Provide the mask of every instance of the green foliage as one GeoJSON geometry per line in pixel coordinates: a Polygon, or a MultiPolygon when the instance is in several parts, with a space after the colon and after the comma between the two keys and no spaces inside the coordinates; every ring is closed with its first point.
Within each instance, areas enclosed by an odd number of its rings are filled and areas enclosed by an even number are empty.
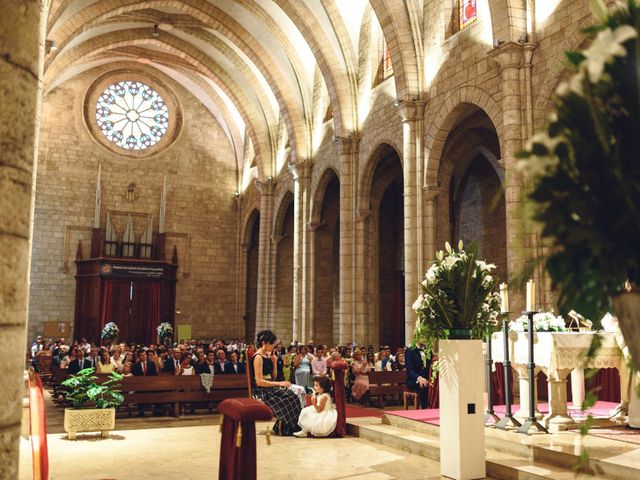
{"type": "Polygon", "coordinates": [[[88,368],[82,370],[70,378],[62,382],[62,385],[68,387],[70,390],[66,397],[73,404],[74,408],[79,408],[93,406],[96,408],[113,408],[119,406],[124,401],[124,397],[119,389],[119,383],[124,377],[116,372],[111,373],[108,380],[100,384],[96,383],[97,378],[94,374],[94,368],[88,368]]]}
{"type": "Polygon", "coordinates": [[[435,340],[448,338],[452,329],[470,329],[472,338],[484,339],[488,332],[497,330],[500,300],[498,294],[494,292],[497,282],[490,273],[496,267],[478,259],[478,250],[476,245],[472,245],[465,251],[461,241],[457,252],[447,243],[444,251],[439,251],[422,284],[423,293],[413,306],[418,316],[414,337],[416,343],[424,343],[430,350],[435,340]]]}
{"type": "MultiPolygon", "coordinates": [[[[588,50],[566,54],[577,72],[557,98],[557,114],[552,120],[545,135],[537,136],[519,157],[525,159],[522,166],[542,173],[533,182],[530,197],[535,206],[534,219],[541,224],[542,234],[551,244],[551,253],[546,259],[546,266],[556,290],[560,292],[559,303],[561,314],[574,309],[593,319],[600,319],[610,308],[610,296],[621,290],[626,280],[636,283],[640,281],[640,146],[638,137],[640,130],[640,80],[638,75],[640,40],[637,36],[620,43],[627,55],[614,54],[615,41],[605,42],[602,36],[596,52],[609,55],[599,78],[593,78],[591,71],[597,64],[595,55],[590,56],[588,50]]],[[[600,24],[584,31],[591,36],[612,32],[625,24],[640,30],[640,9],[634,0],[627,0],[627,6],[614,12],[600,24]]]]}

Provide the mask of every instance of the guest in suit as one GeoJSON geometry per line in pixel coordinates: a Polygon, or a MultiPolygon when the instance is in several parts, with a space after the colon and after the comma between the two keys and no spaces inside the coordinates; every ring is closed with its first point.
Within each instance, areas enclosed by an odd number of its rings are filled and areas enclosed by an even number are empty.
{"type": "Polygon", "coordinates": [[[87,358],[90,362],[92,368],[97,369],[98,364],[99,360],[99,354],[98,347],[96,346],[92,346],[90,352],[89,357],[87,358]]]}
{"type": "Polygon", "coordinates": [[[236,351],[230,353],[230,361],[226,363],[225,368],[225,373],[232,374],[246,374],[246,369],[243,363],[238,362],[238,356],[236,351]]]}
{"type": "Polygon", "coordinates": [[[200,364],[196,366],[196,373],[200,374],[205,373],[214,375],[216,373],[215,364],[215,353],[213,350],[209,350],[206,356],[206,361],[204,364],[200,364]]]}
{"type": "Polygon", "coordinates": [[[221,349],[216,352],[216,357],[217,357],[214,365],[215,369],[215,374],[224,374],[225,372],[225,367],[227,363],[226,352],[221,349]]]}
{"type": "Polygon", "coordinates": [[[155,363],[147,359],[147,352],[144,350],[139,350],[138,355],[139,361],[133,366],[132,370],[133,376],[156,376],[157,374],[155,363]]]}
{"type": "Polygon", "coordinates": [[[427,408],[428,396],[428,382],[430,362],[430,356],[426,355],[424,343],[417,346],[413,346],[406,351],[405,366],[407,374],[407,390],[418,393],[420,408],[427,408]]]}
{"type": "Polygon", "coordinates": [[[76,358],[69,363],[68,370],[68,374],[76,374],[80,371],[91,367],[91,363],[88,359],[84,358],[84,352],[83,348],[76,348],[75,354],[76,358]]]}
{"type": "Polygon", "coordinates": [[[167,358],[164,362],[163,371],[167,373],[174,374],[175,376],[177,370],[179,371],[181,360],[181,354],[180,350],[176,348],[172,351],[172,356],[167,358]]]}

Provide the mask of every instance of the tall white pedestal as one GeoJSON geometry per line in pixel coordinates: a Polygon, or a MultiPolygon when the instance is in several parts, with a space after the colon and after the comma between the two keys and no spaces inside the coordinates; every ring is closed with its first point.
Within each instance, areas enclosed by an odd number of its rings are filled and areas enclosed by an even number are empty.
{"type": "Polygon", "coordinates": [[[455,480],[472,480],[486,477],[483,397],[485,376],[481,340],[444,340],[439,342],[440,377],[439,388],[440,414],[440,453],[441,475],[455,480]]]}

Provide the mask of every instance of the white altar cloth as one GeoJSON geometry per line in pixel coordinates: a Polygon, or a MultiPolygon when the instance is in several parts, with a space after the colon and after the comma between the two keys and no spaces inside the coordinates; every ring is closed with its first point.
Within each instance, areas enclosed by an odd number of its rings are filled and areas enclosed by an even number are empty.
{"type": "MultiPolygon", "coordinates": [[[[548,376],[549,400],[549,413],[544,420],[546,426],[574,423],[567,410],[566,381],[569,374],[573,369],[592,368],[618,368],[621,355],[613,333],[598,333],[601,337],[601,345],[593,358],[587,363],[586,355],[596,332],[535,332],[534,337],[534,360],[537,370],[542,371],[548,376]]],[[[512,366],[518,373],[520,381],[520,409],[516,416],[525,419],[528,415],[528,351],[529,334],[525,332],[510,332],[509,337],[509,358],[512,366]]],[[[503,336],[501,331],[492,335],[492,356],[494,362],[504,362],[503,336]]]]}

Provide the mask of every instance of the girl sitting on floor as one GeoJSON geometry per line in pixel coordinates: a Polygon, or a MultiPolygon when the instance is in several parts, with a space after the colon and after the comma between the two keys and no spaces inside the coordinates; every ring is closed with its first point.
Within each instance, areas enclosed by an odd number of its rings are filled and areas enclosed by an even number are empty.
{"type": "Polygon", "coordinates": [[[311,406],[305,407],[301,412],[299,417],[298,424],[302,430],[293,434],[297,437],[306,438],[308,433],[316,437],[325,437],[331,434],[335,429],[337,422],[337,412],[333,405],[330,393],[331,385],[330,379],[326,376],[317,376],[313,378],[313,387],[314,393],[311,397],[311,406]]]}

